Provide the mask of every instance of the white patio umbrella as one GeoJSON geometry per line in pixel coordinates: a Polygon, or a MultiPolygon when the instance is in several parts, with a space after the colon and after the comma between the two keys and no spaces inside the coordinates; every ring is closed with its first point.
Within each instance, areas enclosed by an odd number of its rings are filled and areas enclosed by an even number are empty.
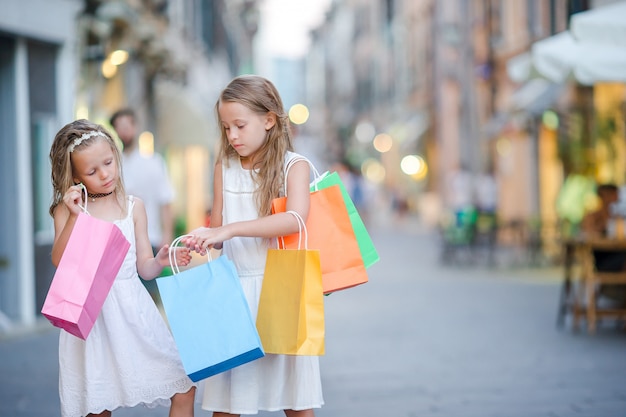
{"type": "Polygon", "coordinates": [[[570,31],[565,31],[534,43],[531,48],[530,55],[521,55],[510,60],[509,73],[512,79],[519,81],[525,74],[526,80],[537,75],[556,83],[561,83],[569,78],[573,78],[583,85],[591,85],[597,82],[626,82],[626,0],[573,15],[571,19],[570,31]]]}
{"type": "Polygon", "coordinates": [[[581,42],[591,42],[597,44],[619,46],[626,49],[626,0],[615,3],[572,15],[570,25],[570,29],[574,38],[581,42]]]}
{"type": "Polygon", "coordinates": [[[584,85],[591,85],[597,82],[626,82],[626,37],[622,45],[592,41],[577,41],[568,30],[534,43],[531,50],[532,65],[539,74],[549,80],[556,83],[564,82],[567,78],[572,76],[580,83],[584,85]]]}

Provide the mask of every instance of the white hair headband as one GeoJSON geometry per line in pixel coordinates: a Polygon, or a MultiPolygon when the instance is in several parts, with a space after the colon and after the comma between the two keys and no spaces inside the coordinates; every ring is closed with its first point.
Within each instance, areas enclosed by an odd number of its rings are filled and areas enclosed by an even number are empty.
{"type": "Polygon", "coordinates": [[[92,137],[97,136],[101,136],[106,138],[106,136],[103,132],[99,131],[92,131],[90,132],[84,133],[82,136],[74,140],[72,144],[68,147],[68,149],[70,153],[74,151],[75,147],[79,145],[84,141],[92,137]]]}

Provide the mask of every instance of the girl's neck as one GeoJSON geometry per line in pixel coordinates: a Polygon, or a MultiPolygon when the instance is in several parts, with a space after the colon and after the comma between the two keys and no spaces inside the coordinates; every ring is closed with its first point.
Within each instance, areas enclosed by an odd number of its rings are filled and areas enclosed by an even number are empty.
{"type": "Polygon", "coordinates": [[[108,195],[94,199],[90,197],[88,199],[86,207],[89,214],[94,217],[111,222],[122,219],[126,216],[126,206],[123,202],[122,198],[118,197],[118,193],[114,192],[108,195]]]}
{"type": "Polygon", "coordinates": [[[88,199],[92,202],[96,202],[97,198],[98,199],[104,198],[113,194],[114,192],[115,191],[111,191],[107,193],[87,193],[88,199]]]}
{"type": "Polygon", "coordinates": [[[249,170],[253,168],[254,165],[253,158],[252,156],[244,157],[241,156],[239,157],[242,168],[247,169],[249,170]]]}

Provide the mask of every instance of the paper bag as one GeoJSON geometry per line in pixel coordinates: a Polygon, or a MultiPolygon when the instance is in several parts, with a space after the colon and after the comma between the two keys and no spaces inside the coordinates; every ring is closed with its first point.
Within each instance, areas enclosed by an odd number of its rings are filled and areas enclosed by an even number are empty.
{"type": "MultiPolygon", "coordinates": [[[[330,187],[313,191],[310,196],[310,206],[306,224],[308,232],[308,248],[320,250],[320,258],[323,281],[323,290],[326,294],[360,285],[368,281],[367,272],[342,194],[338,184],[330,187]]],[[[288,197],[281,197],[272,200],[272,213],[285,212],[288,197]]],[[[298,247],[298,234],[284,236],[284,247],[281,242],[281,248],[293,249],[298,247]]],[[[285,184],[290,165],[288,163],[285,174],[285,184]]]]}
{"type": "Polygon", "coordinates": [[[341,178],[337,172],[327,173],[320,177],[311,188],[311,191],[327,188],[333,185],[339,185],[344,202],[346,206],[350,220],[359,248],[365,267],[368,268],[380,260],[380,258],[365,225],[341,178]]]}
{"type": "Polygon", "coordinates": [[[292,355],[323,355],[325,350],[325,332],[324,309],[319,251],[307,249],[305,245],[302,249],[269,249],[268,251],[257,317],[257,327],[264,349],[268,353],[292,355]]]}
{"type": "MultiPolygon", "coordinates": [[[[214,260],[181,272],[173,265],[174,275],[156,279],[167,319],[180,354],[184,369],[192,381],[196,382],[264,356],[264,352],[234,265],[226,256],[223,255],[214,260]]],[[[175,248],[178,238],[171,244],[171,249],[175,248]]]]}
{"type": "Polygon", "coordinates": [[[41,312],[52,324],[82,339],[86,339],[98,316],[128,251],[130,244],[115,224],[92,217],[85,213],[80,213],[77,219],[53,278],[41,312]]]}

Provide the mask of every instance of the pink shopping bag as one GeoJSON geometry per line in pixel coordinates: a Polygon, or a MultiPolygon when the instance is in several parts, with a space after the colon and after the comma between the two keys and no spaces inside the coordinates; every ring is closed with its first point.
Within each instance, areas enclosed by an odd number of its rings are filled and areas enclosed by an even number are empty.
{"type": "Polygon", "coordinates": [[[115,224],[80,213],[75,224],[52,281],[41,312],[52,324],[82,339],[86,339],[96,320],[118,272],[128,251],[130,244],[121,231],[115,224]]]}

